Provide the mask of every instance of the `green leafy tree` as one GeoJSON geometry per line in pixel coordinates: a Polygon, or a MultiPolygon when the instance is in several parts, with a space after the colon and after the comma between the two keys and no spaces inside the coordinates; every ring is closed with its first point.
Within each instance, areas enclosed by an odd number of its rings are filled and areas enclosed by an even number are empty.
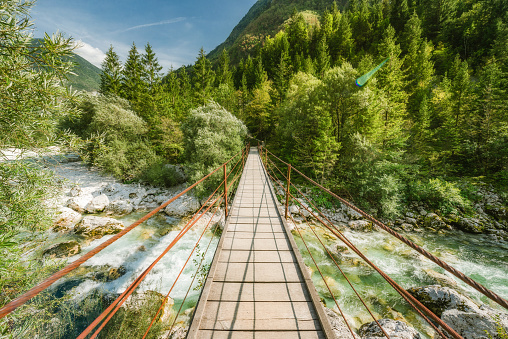
{"type": "Polygon", "coordinates": [[[122,70],[122,66],[118,54],[114,50],[112,44],[106,53],[106,57],[102,64],[102,68],[100,89],[100,93],[105,94],[121,95],[121,82],[122,78],[121,74],[122,70]]]}
{"type": "Polygon", "coordinates": [[[122,73],[122,96],[129,100],[133,105],[136,109],[139,106],[140,102],[139,103],[140,95],[144,89],[144,84],[142,79],[143,73],[143,66],[141,62],[141,57],[134,42],[133,43],[131,48],[129,51],[128,56],[123,68],[122,73]]]}

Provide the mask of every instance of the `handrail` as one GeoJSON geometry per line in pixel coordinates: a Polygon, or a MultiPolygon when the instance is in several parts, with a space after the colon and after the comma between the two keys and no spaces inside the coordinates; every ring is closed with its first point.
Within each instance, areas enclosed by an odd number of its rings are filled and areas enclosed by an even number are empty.
{"type": "Polygon", "coordinates": [[[99,245],[92,250],[54,274],[44,280],[29,290],[13,300],[0,309],[0,319],[9,314],[46,289],[59,279],[63,277],[81,265],[92,257],[139,225],[147,220],[176,200],[194,188],[229,163],[235,158],[246,150],[247,150],[248,145],[239,152],[234,155],[228,160],[201,179],[161,205],[127,227],[103,243],[99,245]]]}
{"type": "MultiPolygon", "coordinates": [[[[497,303],[508,310],[508,301],[503,298],[481,284],[472,279],[432,254],[390,228],[370,215],[324,187],[313,180],[292,166],[292,170],[300,174],[303,178],[338,200],[350,208],[359,213],[379,227],[429,259],[481,293],[497,303]]],[[[290,165],[275,156],[275,155],[267,150],[272,155],[285,164],[290,165]]]]}

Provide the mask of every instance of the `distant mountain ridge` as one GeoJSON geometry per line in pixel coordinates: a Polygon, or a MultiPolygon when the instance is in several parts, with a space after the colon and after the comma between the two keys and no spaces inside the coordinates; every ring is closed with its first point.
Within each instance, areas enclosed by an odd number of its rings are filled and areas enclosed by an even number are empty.
{"type": "MultiPolygon", "coordinates": [[[[63,84],[67,87],[72,87],[73,90],[93,92],[94,91],[98,91],[100,87],[100,77],[102,70],[94,65],[82,57],[74,53],[72,56],[64,59],[66,61],[71,61],[76,64],[72,72],[76,75],[68,74],[68,80],[63,84]]],[[[43,39],[35,38],[32,42],[33,46],[37,46],[43,43],[43,39]]]]}
{"type": "MultiPolygon", "coordinates": [[[[306,12],[306,17],[312,19],[313,15],[316,19],[321,12],[333,5],[334,0],[258,0],[234,28],[227,39],[208,54],[209,59],[216,59],[224,49],[228,50],[233,62],[237,61],[242,57],[249,53],[249,46],[264,38],[269,35],[273,36],[279,31],[286,20],[290,18],[293,11],[306,12]]],[[[336,1],[339,8],[344,8],[349,1],[345,0],[336,1]]]]}

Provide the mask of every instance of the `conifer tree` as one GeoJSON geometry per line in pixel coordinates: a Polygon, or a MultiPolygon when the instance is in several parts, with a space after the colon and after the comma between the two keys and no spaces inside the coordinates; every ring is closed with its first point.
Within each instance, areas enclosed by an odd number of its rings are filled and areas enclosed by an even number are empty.
{"type": "Polygon", "coordinates": [[[201,48],[196,62],[194,66],[194,83],[195,93],[199,103],[204,105],[210,97],[211,93],[211,89],[214,79],[214,73],[211,66],[211,62],[207,58],[203,48],[201,48]]]}
{"type": "Polygon", "coordinates": [[[143,89],[143,83],[142,79],[143,69],[141,62],[141,57],[134,42],[130,50],[122,72],[122,96],[129,100],[134,107],[137,108],[139,101],[139,97],[143,89]]]}
{"type": "Polygon", "coordinates": [[[316,51],[315,67],[318,75],[321,79],[324,75],[324,72],[329,69],[330,65],[330,57],[328,51],[328,46],[326,42],[326,37],[322,36],[318,43],[316,51]]]}
{"type": "Polygon", "coordinates": [[[151,92],[157,84],[158,85],[161,81],[162,75],[160,71],[162,70],[162,66],[160,66],[154,51],[148,42],[145,48],[145,51],[141,58],[142,67],[143,67],[142,79],[151,92]]]}
{"type": "Polygon", "coordinates": [[[121,78],[122,66],[118,54],[113,50],[113,46],[111,45],[106,54],[106,57],[102,64],[102,68],[100,89],[100,93],[105,94],[113,94],[119,96],[121,92],[121,78]]]}
{"type": "Polygon", "coordinates": [[[232,74],[230,70],[230,62],[229,55],[226,49],[223,49],[223,50],[219,58],[219,63],[216,80],[217,85],[224,84],[225,84],[232,87],[233,85],[233,78],[232,74]]]}

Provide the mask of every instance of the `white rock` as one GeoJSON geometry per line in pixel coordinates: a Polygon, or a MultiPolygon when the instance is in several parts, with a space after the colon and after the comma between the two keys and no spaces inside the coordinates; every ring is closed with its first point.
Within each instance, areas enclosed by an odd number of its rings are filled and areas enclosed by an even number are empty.
{"type": "Polygon", "coordinates": [[[76,186],[72,187],[69,193],[69,194],[71,197],[75,197],[80,195],[82,194],[82,190],[79,186],[76,186]]]}
{"type": "Polygon", "coordinates": [[[91,194],[86,194],[78,196],[72,198],[68,200],[67,204],[67,208],[68,207],[80,213],[84,213],[85,211],[85,207],[92,201],[93,197],[91,194]]]}
{"type": "Polygon", "coordinates": [[[354,220],[349,222],[348,221],[348,226],[353,230],[358,231],[362,231],[367,232],[372,231],[372,223],[368,221],[362,220],[354,220]]]}
{"type": "Polygon", "coordinates": [[[105,212],[109,215],[115,215],[119,216],[128,214],[132,212],[133,210],[133,206],[130,202],[123,200],[118,200],[110,203],[105,210],[105,212]]]}
{"type": "Polygon", "coordinates": [[[198,199],[192,196],[184,195],[176,200],[165,208],[165,213],[170,216],[177,216],[181,217],[189,215],[197,211],[201,206],[198,199]]]}
{"type": "Polygon", "coordinates": [[[73,228],[81,219],[82,217],[80,213],[73,210],[73,209],[66,207],[61,207],[59,210],[59,214],[55,217],[54,222],[53,228],[52,228],[54,232],[69,230],[73,228]]]}
{"type": "MultiPolygon", "coordinates": [[[[421,338],[418,332],[414,328],[403,322],[398,320],[386,319],[377,320],[384,330],[389,336],[390,338],[397,339],[419,339],[421,338]]],[[[375,321],[362,325],[359,330],[359,333],[362,339],[377,339],[383,337],[385,337],[381,329],[377,323],[375,321]]]]}
{"type": "MultiPolygon", "coordinates": [[[[336,338],[338,339],[349,338],[353,338],[353,337],[346,324],[342,317],[329,308],[325,307],[324,308],[327,316],[331,326],[336,338]]],[[[360,338],[359,337],[359,336],[355,334],[354,335],[354,339],[360,338]]]]}
{"type": "Polygon", "coordinates": [[[115,234],[121,231],[124,227],[123,223],[115,219],[104,217],[90,216],[86,216],[75,226],[74,230],[76,234],[80,234],[86,237],[100,238],[105,235],[111,234],[115,234]]]}
{"type": "Polygon", "coordinates": [[[104,211],[109,204],[110,203],[109,198],[104,194],[102,194],[94,198],[87,204],[85,208],[86,212],[91,213],[98,213],[104,211]]]}

